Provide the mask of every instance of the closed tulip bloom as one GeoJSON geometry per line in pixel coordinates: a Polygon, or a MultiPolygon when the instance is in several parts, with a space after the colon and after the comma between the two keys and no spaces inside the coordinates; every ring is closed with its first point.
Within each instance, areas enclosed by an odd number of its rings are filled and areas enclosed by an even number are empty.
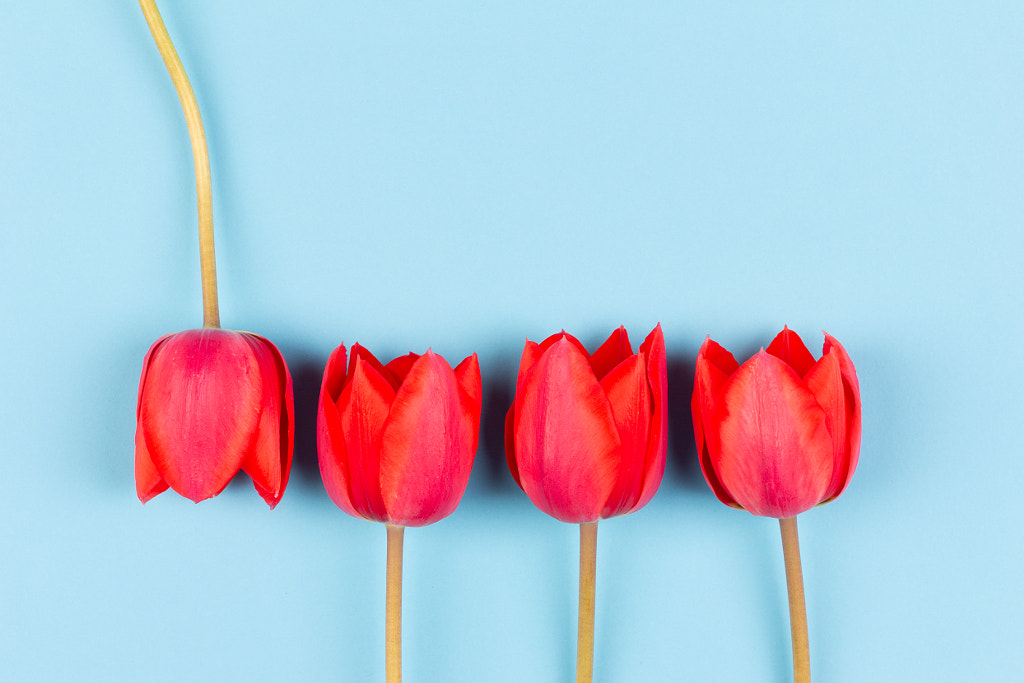
{"type": "Polygon", "coordinates": [[[853,364],[844,348],[832,337],[826,334],[821,358],[816,361],[796,333],[786,328],[765,348],[741,365],[722,347],[708,338],[700,349],[697,360],[692,407],[695,435],[702,471],[714,493],[724,503],[764,517],[789,518],[839,496],[847,486],[856,468],[861,438],[861,407],[858,381],[853,364]]]}
{"type": "Polygon", "coordinates": [[[318,421],[318,453],[323,482],[333,502],[351,515],[397,526],[423,526],[437,521],[454,512],[466,487],[477,448],[481,406],[481,378],[476,354],[469,356],[453,370],[442,357],[428,350],[424,355],[408,354],[383,365],[369,352],[356,343],[346,368],[346,348],[342,345],[333,352],[326,367],[320,395],[318,421]]]}
{"type": "Polygon", "coordinates": [[[137,493],[143,503],[169,488],[196,502],[218,495],[241,468],[251,477],[258,492],[272,509],[279,502],[287,483],[291,463],[294,425],[291,377],[281,354],[271,342],[255,334],[206,327],[164,336],[154,343],[145,357],[138,395],[135,468],[137,493]]]}
{"type": "Polygon", "coordinates": [[[527,340],[521,359],[514,402],[506,417],[506,456],[513,478],[539,509],[566,523],[585,523],[633,512],[648,503],[661,482],[665,465],[667,421],[665,406],[666,384],[666,353],[660,324],[648,336],[636,354],[632,351],[626,330],[620,327],[591,355],[578,340],[562,331],[538,344],[527,340]]]}

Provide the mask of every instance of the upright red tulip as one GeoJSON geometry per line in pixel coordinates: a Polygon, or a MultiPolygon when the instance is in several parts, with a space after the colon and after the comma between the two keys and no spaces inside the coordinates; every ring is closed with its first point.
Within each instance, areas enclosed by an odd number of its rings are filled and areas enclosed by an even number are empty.
{"type": "Polygon", "coordinates": [[[577,339],[563,331],[537,344],[527,340],[521,360],[514,403],[506,417],[506,456],[513,478],[539,509],[566,523],[585,523],[632,512],[646,505],[659,487],[665,466],[667,421],[665,406],[666,384],[666,353],[660,324],[648,336],[637,353],[633,353],[625,328],[619,327],[592,356],[577,339]]]}
{"type": "Polygon", "coordinates": [[[369,352],[356,343],[346,373],[346,350],[342,344],[330,356],[323,379],[318,414],[318,454],[323,481],[332,501],[351,515],[398,526],[423,526],[437,521],[454,512],[466,487],[477,447],[481,405],[481,378],[476,354],[469,356],[453,370],[442,357],[428,350],[424,355],[408,354],[383,365],[369,352]]]}
{"type": "Polygon", "coordinates": [[[144,361],[138,396],[135,467],[137,494],[143,503],[170,487],[182,495],[196,502],[218,495],[241,468],[251,477],[257,490],[272,509],[279,502],[287,484],[292,457],[293,431],[293,405],[291,377],[281,354],[271,342],[255,334],[210,328],[204,328],[166,335],[152,345],[144,361]]]}
{"type": "Polygon", "coordinates": [[[720,501],[762,516],[786,519],[839,496],[849,483],[857,464],[861,434],[861,410],[858,379],[853,364],[842,345],[826,333],[822,357],[816,361],[796,333],[786,328],[765,348],[741,365],[723,348],[708,337],[698,354],[692,403],[694,430],[702,472],[720,501]]]}

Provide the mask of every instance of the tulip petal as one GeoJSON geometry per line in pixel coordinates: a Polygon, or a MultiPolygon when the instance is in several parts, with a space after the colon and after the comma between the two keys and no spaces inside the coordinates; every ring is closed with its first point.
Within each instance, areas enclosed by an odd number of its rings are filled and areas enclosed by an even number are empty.
{"type": "Polygon", "coordinates": [[[318,460],[323,483],[332,501],[345,512],[356,517],[364,516],[361,512],[357,511],[350,497],[346,462],[347,458],[344,431],[336,403],[344,385],[346,374],[346,349],[343,343],[332,352],[324,372],[318,404],[317,437],[318,460]]]}
{"type": "Polygon", "coordinates": [[[397,357],[385,365],[384,368],[391,373],[395,380],[394,387],[396,391],[403,381],[414,363],[421,356],[411,352],[405,355],[397,357]]]}
{"type": "Polygon", "coordinates": [[[565,337],[550,346],[524,376],[520,376],[516,399],[515,434],[516,459],[522,487],[538,508],[563,522],[578,523],[596,521],[615,484],[618,471],[616,452],[619,440],[611,407],[595,376],[588,357],[565,337]]]}
{"type": "Polygon", "coordinates": [[[666,408],[667,386],[667,366],[666,351],[663,333],[659,322],[640,347],[640,353],[645,359],[651,402],[651,414],[649,434],[644,463],[643,483],[638,500],[634,503],[628,512],[634,512],[647,504],[658,489],[662,480],[666,461],[667,449],[668,414],[666,408]]]}
{"type": "Polygon", "coordinates": [[[786,363],[794,370],[799,377],[803,378],[815,364],[813,356],[804,344],[798,334],[791,330],[786,326],[783,331],[778,334],[766,350],[768,354],[772,355],[786,363]]]}
{"type": "Polygon", "coordinates": [[[793,369],[786,363],[762,350],[742,366],[730,377],[712,420],[715,426],[706,432],[712,467],[729,493],[743,508],[757,515],[780,518],[791,517],[812,507],[822,499],[832,475],[832,446],[824,412],[793,369]]]}
{"type": "Polygon", "coordinates": [[[152,357],[139,409],[139,422],[152,463],[172,488],[196,502],[217,495],[237,472],[256,434],[263,393],[260,366],[240,333],[217,329],[203,329],[183,332],[169,337],[152,357]]]}
{"type": "Polygon", "coordinates": [[[589,357],[596,377],[601,380],[619,364],[629,357],[634,356],[625,327],[621,326],[609,336],[609,338],[589,357]]]}
{"type": "Polygon", "coordinates": [[[243,333],[259,363],[264,389],[262,412],[257,430],[257,439],[242,465],[242,469],[252,478],[255,488],[271,508],[276,507],[286,488],[292,462],[294,438],[294,412],[292,380],[283,356],[274,344],[259,335],[243,333]]]}
{"type": "Polygon", "coordinates": [[[357,356],[357,345],[353,345],[354,362],[350,362],[350,374],[337,402],[345,446],[349,499],[361,515],[369,519],[384,522],[388,521],[388,514],[380,490],[381,440],[395,394],[389,381],[367,358],[373,355],[361,347],[357,356]]]}
{"type": "Polygon", "coordinates": [[[651,415],[651,400],[644,358],[634,354],[617,365],[600,383],[611,406],[620,442],[614,453],[617,464],[617,475],[613,489],[602,510],[601,517],[607,518],[628,512],[638,499],[643,477],[651,415]]]}
{"type": "Polygon", "coordinates": [[[370,352],[359,344],[355,343],[352,347],[350,353],[348,372],[348,379],[354,374],[354,368],[357,360],[361,360],[368,364],[388,382],[396,392],[401,383],[394,373],[383,364],[370,352]]]}
{"type": "Polygon", "coordinates": [[[151,345],[144,359],[139,385],[137,405],[137,427],[135,435],[135,472],[137,495],[143,504],[168,488],[167,484],[156,468],[146,447],[143,427],[138,421],[147,376],[153,355],[170,335],[165,335],[151,345]]]}
{"type": "MultiPolygon", "coordinates": [[[[380,452],[380,486],[389,523],[405,526],[420,526],[437,521],[454,511],[467,484],[476,448],[479,428],[479,412],[473,413],[460,396],[460,388],[454,372],[443,358],[429,351],[414,363],[395,396],[391,412],[383,431],[380,452]]],[[[471,376],[472,368],[466,367],[463,372],[471,376]]]]}
{"type": "MultiPolygon", "coordinates": [[[[840,390],[830,395],[835,400],[833,405],[827,406],[819,397],[819,403],[832,415],[835,422],[843,425],[832,435],[836,448],[835,465],[832,478],[823,502],[828,502],[840,495],[849,484],[858,463],[861,437],[861,406],[859,384],[854,366],[845,349],[839,342],[826,333],[821,362],[827,358],[834,359],[837,366],[841,384],[840,390]]],[[[808,386],[818,395],[808,376],[808,386]]]]}
{"type": "Polygon", "coordinates": [[[713,466],[706,430],[713,431],[715,424],[712,420],[715,409],[724,393],[724,389],[730,376],[739,367],[733,356],[708,336],[697,355],[693,395],[691,401],[691,408],[697,451],[702,472],[710,487],[720,501],[732,507],[741,508],[720,480],[713,466]]]}

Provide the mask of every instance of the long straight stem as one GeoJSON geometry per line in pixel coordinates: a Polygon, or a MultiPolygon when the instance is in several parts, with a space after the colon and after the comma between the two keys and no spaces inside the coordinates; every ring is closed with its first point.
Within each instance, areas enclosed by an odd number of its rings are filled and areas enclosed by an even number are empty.
{"type": "Polygon", "coordinates": [[[580,564],[577,663],[576,683],[591,683],[593,676],[596,571],[597,531],[597,521],[580,524],[580,564]]]}
{"type": "Polygon", "coordinates": [[[810,683],[811,679],[807,621],[796,516],[779,520],[783,549],[788,592],[793,656],[794,683],[810,683]]]}
{"type": "Polygon", "coordinates": [[[386,595],[385,652],[385,663],[386,683],[401,683],[401,623],[402,601],[402,566],[404,527],[387,524],[386,528],[387,534],[386,595]]]}
{"type": "Polygon", "coordinates": [[[138,0],[155,42],[177,92],[186,120],[192,148],[196,180],[204,324],[205,328],[220,328],[217,291],[212,204],[212,188],[208,150],[200,112],[192,89],[187,76],[167,31],[154,0],[138,0]]]}

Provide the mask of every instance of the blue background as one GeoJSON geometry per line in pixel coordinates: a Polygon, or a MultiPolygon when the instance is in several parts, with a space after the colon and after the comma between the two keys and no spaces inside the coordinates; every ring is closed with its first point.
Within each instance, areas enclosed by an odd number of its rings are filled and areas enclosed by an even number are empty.
{"type": "Polygon", "coordinates": [[[637,345],[660,320],[668,346],[671,424],[668,468],[660,492],[642,512],[600,524],[596,640],[597,681],[787,681],[791,675],[785,585],[777,523],[722,506],[703,482],[695,460],[688,405],[695,354],[707,334],[744,359],[788,324],[818,353],[823,328],[844,343],[859,370],[865,412],[861,466],[843,498],[800,517],[813,671],[820,682],[1016,680],[1024,663],[1021,489],[1024,146],[1024,13],[1019,3],[642,3],[446,3],[198,2],[163,2],[163,14],[196,90],[210,139],[223,323],[264,334],[280,346],[294,374],[298,411],[295,468],[282,504],[270,512],[242,475],[220,497],[197,506],[170,492],[140,506],[133,485],[134,409],[142,357],[157,336],[201,324],[192,159],[178,101],[137,6],[129,2],[23,3],[0,12],[0,321],[2,456],[0,507],[0,667],[9,681],[383,680],[383,527],[346,516],[326,497],[316,467],[314,429],[320,373],[333,347],[358,341],[384,359],[430,347],[453,363],[478,351],[486,384],[481,445],[466,497],[450,519],[406,534],[404,663],[407,681],[567,681],[574,666],[577,529],[546,517],[516,488],[503,463],[501,432],[522,345],[565,328],[593,348],[622,323],[637,345]]]}

